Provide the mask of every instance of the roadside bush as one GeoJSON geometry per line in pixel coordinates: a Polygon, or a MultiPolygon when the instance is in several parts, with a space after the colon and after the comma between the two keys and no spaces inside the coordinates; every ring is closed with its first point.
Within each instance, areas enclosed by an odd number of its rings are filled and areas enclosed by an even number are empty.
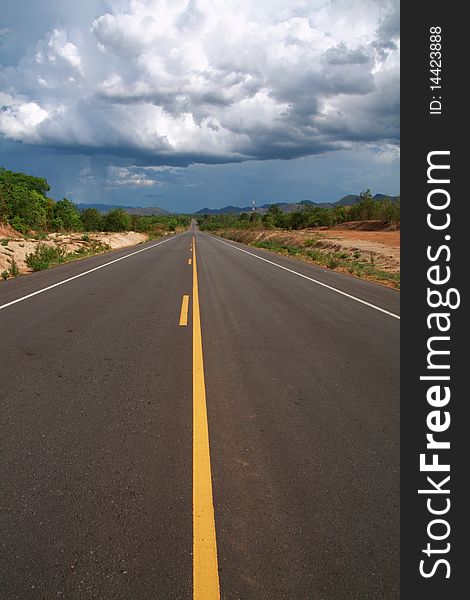
{"type": "Polygon", "coordinates": [[[126,231],[130,230],[132,225],[132,221],[130,215],[120,208],[118,208],[107,213],[104,218],[103,227],[105,231],[116,232],[122,231],[126,231]]]}
{"type": "Polygon", "coordinates": [[[329,268],[334,270],[335,269],[339,266],[340,263],[334,255],[329,255],[327,258],[326,264],[328,267],[329,268]]]}
{"type": "Polygon", "coordinates": [[[20,273],[19,269],[16,262],[14,258],[12,258],[11,261],[10,265],[9,272],[12,277],[17,277],[20,273]]]}
{"type": "Polygon", "coordinates": [[[313,260],[319,262],[323,261],[324,256],[322,252],[316,249],[306,250],[305,254],[313,260]]]}
{"type": "Polygon", "coordinates": [[[38,244],[34,253],[28,254],[26,257],[26,263],[33,271],[37,271],[49,268],[52,265],[61,263],[65,261],[66,255],[64,249],[54,246],[49,246],[45,244],[38,244]]]}
{"type": "Polygon", "coordinates": [[[27,232],[29,228],[27,224],[23,221],[19,215],[15,215],[10,221],[12,228],[19,232],[24,234],[27,233],[27,232]]]}
{"type": "Polygon", "coordinates": [[[112,248],[107,244],[105,244],[97,240],[84,240],[85,236],[83,236],[82,240],[87,242],[87,244],[80,247],[75,252],[68,255],[68,256],[72,256],[74,254],[80,256],[89,256],[100,253],[105,252],[110,250],[112,248]]]}

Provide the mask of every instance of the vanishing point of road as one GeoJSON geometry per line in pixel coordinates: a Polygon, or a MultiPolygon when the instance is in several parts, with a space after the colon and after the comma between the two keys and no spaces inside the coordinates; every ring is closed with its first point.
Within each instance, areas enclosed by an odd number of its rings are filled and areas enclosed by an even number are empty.
{"type": "Polygon", "coordinates": [[[0,598],[4,600],[100,599],[139,600],[399,600],[399,292],[378,285],[212,236],[193,229],[180,235],[75,262],[0,284],[0,598]]]}

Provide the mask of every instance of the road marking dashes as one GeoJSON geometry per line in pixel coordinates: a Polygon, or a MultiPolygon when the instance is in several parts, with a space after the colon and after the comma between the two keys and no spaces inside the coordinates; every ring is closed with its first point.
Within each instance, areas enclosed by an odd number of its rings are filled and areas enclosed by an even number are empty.
{"type": "Polygon", "coordinates": [[[182,300],[182,302],[180,314],[179,326],[186,326],[188,322],[188,315],[189,299],[189,295],[183,295],[182,300]]]}

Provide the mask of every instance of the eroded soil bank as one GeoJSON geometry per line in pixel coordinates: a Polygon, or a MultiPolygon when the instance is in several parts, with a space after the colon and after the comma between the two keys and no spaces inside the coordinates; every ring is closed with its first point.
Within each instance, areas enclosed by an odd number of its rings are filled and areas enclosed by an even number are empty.
{"type": "Polygon", "coordinates": [[[148,236],[142,233],[132,232],[105,233],[101,232],[93,233],[52,233],[47,235],[33,236],[23,236],[8,226],[0,225],[0,273],[9,275],[2,275],[3,279],[13,276],[12,270],[17,270],[17,274],[24,274],[33,271],[26,263],[27,256],[34,253],[39,245],[61,249],[68,260],[73,259],[75,254],[77,258],[142,243],[148,240],[148,236]]]}
{"type": "Polygon", "coordinates": [[[390,287],[399,288],[400,260],[400,232],[380,222],[371,221],[347,223],[331,229],[323,228],[312,228],[296,231],[272,230],[242,230],[238,229],[220,230],[214,233],[225,238],[318,264],[324,267],[374,281],[390,287]]]}

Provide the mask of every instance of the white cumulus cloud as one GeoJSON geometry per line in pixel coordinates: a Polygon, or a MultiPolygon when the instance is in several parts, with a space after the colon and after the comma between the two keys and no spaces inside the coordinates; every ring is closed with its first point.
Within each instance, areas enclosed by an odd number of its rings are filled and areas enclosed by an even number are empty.
{"type": "MultiPolygon", "coordinates": [[[[186,165],[192,162],[213,163],[234,162],[249,159],[292,158],[345,148],[355,143],[397,146],[399,134],[399,51],[398,6],[397,0],[339,0],[333,3],[317,0],[111,0],[105,13],[92,20],[87,28],[68,28],[66,22],[56,25],[22,57],[17,66],[0,69],[0,134],[15,141],[67,148],[72,152],[121,156],[142,164],[186,165]]],[[[134,186],[154,185],[136,177],[134,186]]]]}

